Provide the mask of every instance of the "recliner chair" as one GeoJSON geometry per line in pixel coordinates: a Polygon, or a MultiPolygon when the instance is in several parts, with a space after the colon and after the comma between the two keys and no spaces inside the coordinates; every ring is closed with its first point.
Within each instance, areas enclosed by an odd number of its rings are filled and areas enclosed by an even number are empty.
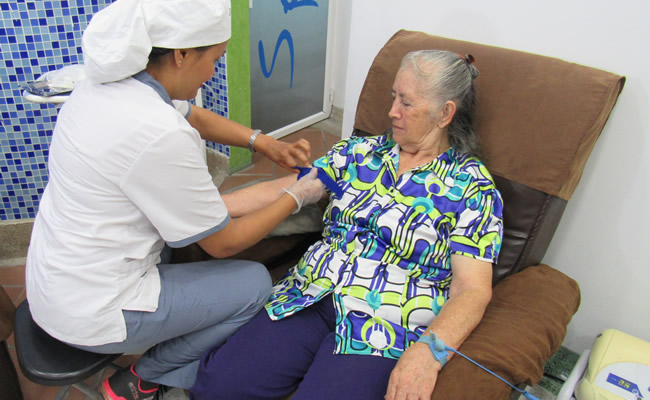
{"type": "MultiPolygon", "coordinates": [[[[353,135],[379,135],[390,129],[391,87],[402,57],[410,51],[421,49],[443,49],[474,56],[480,75],[476,81],[478,101],[476,129],[481,140],[486,162],[504,199],[504,238],[498,264],[494,266],[493,297],[481,322],[458,350],[516,385],[535,385],[542,377],[545,363],[559,348],[566,334],[567,325],[581,302],[578,283],[556,269],[541,263],[566,206],[577,186],[588,157],[608,118],[625,83],[625,78],[615,74],[549,57],[480,44],[429,35],[425,33],[401,30],[391,37],[379,52],[370,68],[358,102],[353,135]]],[[[440,373],[432,399],[509,399],[511,387],[457,355],[449,361],[440,373]]],[[[308,245],[318,238],[312,232],[283,236],[274,236],[231,258],[252,259],[266,264],[273,277],[279,277],[298,260],[308,245]]],[[[188,261],[187,256],[201,259],[197,245],[190,249],[176,250],[176,261],[188,261]]]]}
{"type": "MultiPolygon", "coordinates": [[[[580,304],[579,286],[575,281],[561,272],[541,263],[568,201],[576,188],[589,155],[607,120],[624,85],[625,78],[608,72],[534,54],[403,30],[396,33],[379,52],[371,66],[359,99],[354,127],[356,135],[374,135],[384,133],[391,125],[388,113],[391,103],[391,86],[402,58],[409,51],[421,49],[441,49],[473,55],[480,74],[475,82],[478,99],[476,129],[482,143],[486,163],[504,199],[504,238],[498,264],[494,266],[493,297],[481,322],[458,350],[517,385],[535,385],[542,377],[545,362],[557,351],[566,333],[566,327],[580,304]]],[[[504,383],[460,357],[454,357],[441,371],[432,399],[508,399],[512,390],[504,383]]]]}

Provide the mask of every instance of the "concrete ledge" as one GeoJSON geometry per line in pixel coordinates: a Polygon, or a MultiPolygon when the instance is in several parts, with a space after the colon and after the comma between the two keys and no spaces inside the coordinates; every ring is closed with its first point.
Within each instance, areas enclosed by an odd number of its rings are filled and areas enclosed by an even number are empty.
{"type": "MultiPolygon", "coordinates": [[[[0,267],[23,265],[27,255],[27,251],[29,246],[34,219],[19,219],[21,220],[0,221],[0,267]]],[[[211,149],[207,149],[207,160],[209,170],[213,178],[213,182],[218,186],[223,182],[228,171],[228,157],[223,154],[211,149]]]]}
{"type": "Polygon", "coordinates": [[[14,266],[24,264],[30,240],[34,219],[22,219],[14,221],[0,221],[0,266],[14,266]]]}
{"type": "Polygon", "coordinates": [[[213,179],[213,182],[218,188],[228,174],[229,168],[229,158],[224,154],[210,148],[206,148],[207,161],[208,169],[213,179]]]}
{"type": "MultiPolygon", "coordinates": [[[[25,261],[33,227],[34,219],[19,219],[21,220],[0,221],[0,267],[23,265],[25,261]]],[[[220,185],[228,174],[229,166],[229,161],[227,156],[212,149],[206,149],[207,161],[209,171],[216,186],[220,185]]],[[[321,129],[328,133],[336,135],[340,137],[341,133],[342,117],[342,109],[333,106],[330,118],[315,124],[321,129]]]]}

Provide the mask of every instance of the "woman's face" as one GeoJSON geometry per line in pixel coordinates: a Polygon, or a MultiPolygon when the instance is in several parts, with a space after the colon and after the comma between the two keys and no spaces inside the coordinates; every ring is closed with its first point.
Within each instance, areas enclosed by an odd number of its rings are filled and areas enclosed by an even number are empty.
{"type": "Polygon", "coordinates": [[[201,86],[213,76],[215,72],[215,63],[219,60],[226,50],[227,42],[215,45],[203,50],[191,49],[186,49],[187,53],[182,62],[184,70],[182,84],[176,97],[177,99],[186,100],[194,98],[201,86]]]}
{"type": "Polygon", "coordinates": [[[417,78],[412,68],[406,67],[398,72],[392,88],[393,103],[388,115],[392,119],[393,139],[403,148],[415,147],[417,150],[425,140],[429,139],[430,134],[435,130],[436,126],[430,115],[430,102],[423,96],[419,94],[417,78]]]}

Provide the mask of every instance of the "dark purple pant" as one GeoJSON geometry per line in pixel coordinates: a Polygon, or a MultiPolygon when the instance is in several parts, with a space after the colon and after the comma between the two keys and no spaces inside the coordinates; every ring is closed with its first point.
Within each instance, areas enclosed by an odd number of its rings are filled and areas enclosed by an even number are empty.
{"type": "Polygon", "coordinates": [[[291,316],[279,321],[271,321],[264,309],[219,347],[203,355],[195,384],[190,392],[194,400],[236,399],[248,400],[259,399],[281,399],[296,390],[290,400],[347,399],[383,399],[386,391],[390,374],[397,360],[365,355],[335,355],[335,312],[331,296],[291,316]]]}

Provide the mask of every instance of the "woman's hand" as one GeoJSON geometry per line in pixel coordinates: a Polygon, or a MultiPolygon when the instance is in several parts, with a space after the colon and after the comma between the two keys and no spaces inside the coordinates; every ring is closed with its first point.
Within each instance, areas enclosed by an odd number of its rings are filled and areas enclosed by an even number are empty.
{"type": "Polygon", "coordinates": [[[310,153],[310,143],[304,139],[299,139],[298,141],[291,143],[282,142],[268,136],[261,135],[256,138],[255,147],[256,151],[260,152],[275,163],[291,171],[291,167],[298,166],[304,166],[309,163],[310,153]]]}
{"type": "Polygon", "coordinates": [[[414,343],[403,353],[391,374],[385,399],[388,400],[429,400],[434,389],[441,366],[439,362],[435,360],[428,346],[423,343],[414,343]]]}

